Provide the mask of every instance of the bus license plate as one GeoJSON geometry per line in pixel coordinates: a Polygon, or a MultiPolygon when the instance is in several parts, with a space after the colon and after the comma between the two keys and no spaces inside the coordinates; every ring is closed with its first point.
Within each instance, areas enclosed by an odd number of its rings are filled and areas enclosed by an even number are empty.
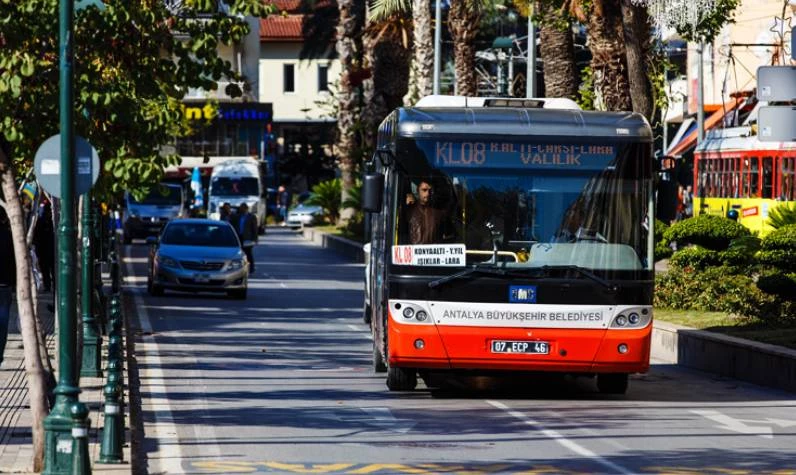
{"type": "Polygon", "coordinates": [[[538,354],[549,354],[549,343],[540,341],[515,341],[493,340],[491,342],[491,349],[492,353],[515,353],[538,354]]]}

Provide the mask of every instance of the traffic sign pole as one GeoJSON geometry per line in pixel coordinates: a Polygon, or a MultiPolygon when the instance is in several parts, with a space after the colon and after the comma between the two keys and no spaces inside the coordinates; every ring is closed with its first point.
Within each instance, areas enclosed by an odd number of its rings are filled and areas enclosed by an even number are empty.
{"type": "Polygon", "coordinates": [[[70,407],[77,402],[80,390],[76,383],[76,283],[75,173],[75,155],[73,121],[73,32],[74,0],[59,0],[60,72],[60,125],[61,151],[60,158],[61,214],[58,226],[57,294],[58,316],[58,383],[55,389],[55,405],[44,422],[45,434],[45,474],[69,474],[73,465],[72,435],[71,431],[73,422],[70,407]]]}

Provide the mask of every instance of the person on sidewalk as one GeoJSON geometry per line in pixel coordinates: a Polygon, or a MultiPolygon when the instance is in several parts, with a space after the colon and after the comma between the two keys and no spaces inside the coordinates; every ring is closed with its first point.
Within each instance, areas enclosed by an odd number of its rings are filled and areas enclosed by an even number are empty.
{"type": "MultiPolygon", "coordinates": [[[[231,222],[237,233],[242,244],[247,241],[252,241],[256,243],[258,239],[258,231],[257,218],[248,212],[248,205],[245,203],[241,203],[238,209],[238,213],[234,217],[231,222]]],[[[249,262],[249,269],[252,274],[255,270],[255,263],[253,255],[253,247],[248,247],[244,246],[243,250],[246,255],[249,262]]]]}
{"type": "Polygon", "coordinates": [[[4,208],[0,207],[0,256],[4,256],[0,260],[0,366],[2,365],[4,352],[7,340],[10,314],[12,302],[13,290],[16,285],[16,273],[15,258],[10,223],[4,208]]]}
{"type": "Polygon", "coordinates": [[[50,292],[55,278],[55,231],[53,223],[51,205],[49,201],[44,200],[39,208],[39,213],[35,228],[33,241],[35,248],[39,267],[42,277],[43,292],[50,292]]]}

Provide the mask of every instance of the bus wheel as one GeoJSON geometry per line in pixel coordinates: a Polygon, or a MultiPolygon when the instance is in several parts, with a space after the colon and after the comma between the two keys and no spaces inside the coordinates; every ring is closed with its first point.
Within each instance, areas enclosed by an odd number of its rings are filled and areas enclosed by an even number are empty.
{"type": "Polygon", "coordinates": [[[620,374],[606,373],[597,375],[597,387],[600,392],[606,394],[625,394],[628,388],[629,380],[629,375],[622,373],[620,374]]]}
{"type": "Polygon", "coordinates": [[[417,377],[416,370],[411,368],[404,368],[390,367],[387,371],[387,379],[386,383],[389,390],[392,391],[410,391],[414,390],[417,384],[417,377]]]}
{"type": "Polygon", "coordinates": [[[387,371],[387,367],[383,357],[374,339],[373,346],[373,366],[376,373],[383,373],[387,371]]]}

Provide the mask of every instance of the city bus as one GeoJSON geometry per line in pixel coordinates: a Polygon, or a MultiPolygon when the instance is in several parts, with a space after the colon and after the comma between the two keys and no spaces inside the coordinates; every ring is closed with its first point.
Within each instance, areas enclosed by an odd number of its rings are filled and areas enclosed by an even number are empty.
{"type": "Polygon", "coordinates": [[[768,223],[768,213],[776,207],[785,204],[791,206],[796,199],[796,142],[760,142],[750,126],[712,130],[703,142],[696,147],[694,162],[694,215],[709,214],[722,216],[735,215],[740,223],[762,237],[774,229],[768,223]]]}
{"type": "Polygon", "coordinates": [[[651,129],[643,116],[631,113],[584,112],[567,99],[493,99],[430,95],[413,107],[394,110],[380,125],[377,148],[363,181],[363,208],[369,215],[369,252],[366,269],[365,321],[370,321],[373,338],[373,365],[377,372],[385,372],[388,389],[398,391],[415,390],[419,375],[427,384],[450,376],[518,372],[534,375],[547,371],[595,377],[600,392],[625,394],[630,374],[646,372],[649,366],[654,278],[653,255],[654,189],[651,129]],[[436,243],[411,241],[409,207],[417,205],[420,183],[431,184],[430,215],[438,217],[436,243]]]}

